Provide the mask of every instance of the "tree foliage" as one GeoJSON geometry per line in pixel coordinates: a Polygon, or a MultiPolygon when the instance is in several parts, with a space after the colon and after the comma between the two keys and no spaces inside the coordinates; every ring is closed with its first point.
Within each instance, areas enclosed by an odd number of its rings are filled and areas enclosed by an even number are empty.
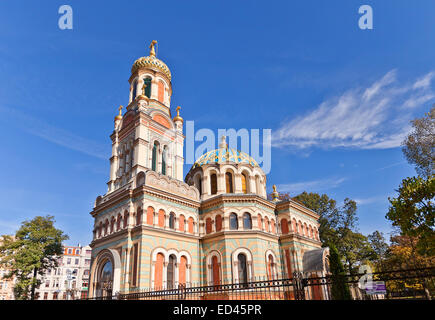
{"type": "Polygon", "coordinates": [[[6,266],[11,272],[5,277],[10,278],[16,277],[16,282],[14,290],[16,298],[24,300],[29,299],[34,299],[35,295],[35,290],[40,284],[40,280],[36,278],[38,274],[43,275],[47,270],[58,266],[57,261],[58,256],[62,254],[62,242],[69,238],[62,231],[54,227],[54,216],[48,216],[44,217],[38,216],[30,221],[24,221],[20,229],[16,232],[15,237],[5,236],[0,251],[2,257],[0,263],[6,266]]]}
{"type": "Polygon", "coordinates": [[[408,162],[414,165],[418,174],[425,177],[435,174],[435,105],[424,117],[411,121],[414,130],[407,137],[403,142],[403,146],[402,150],[408,162]]]}
{"type": "Polygon", "coordinates": [[[343,266],[341,260],[340,256],[336,247],[332,244],[330,244],[329,264],[331,273],[331,278],[332,282],[331,287],[331,295],[333,300],[351,300],[351,296],[348,284],[346,282],[346,274],[343,266]]]}
{"type": "Polygon", "coordinates": [[[431,256],[435,255],[435,234],[434,230],[435,214],[435,206],[433,201],[435,196],[435,174],[425,179],[418,177],[414,177],[403,179],[398,191],[399,195],[395,198],[389,198],[390,203],[390,207],[388,212],[386,218],[392,221],[393,226],[399,227],[403,235],[414,237],[418,239],[417,244],[417,248],[421,254],[431,256]]]}

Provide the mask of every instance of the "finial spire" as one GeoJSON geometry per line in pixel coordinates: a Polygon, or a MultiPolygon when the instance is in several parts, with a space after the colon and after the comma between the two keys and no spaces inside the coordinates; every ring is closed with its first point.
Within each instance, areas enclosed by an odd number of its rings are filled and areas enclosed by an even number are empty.
{"type": "Polygon", "coordinates": [[[223,135],[221,137],[221,143],[219,144],[219,148],[227,148],[226,137],[227,136],[223,135]]]}
{"type": "Polygon", "coordinates": [[[157,56],[156,55],[155,48],[155,44],[156,46],[157,42],[156,40],[152,40],[152,41],[149,47],[150,49],[150,53],[149,55],[153,57],[157,56]]]}
{"type": "Polygon", "coordinates": [[[123,107],[121,104],[119,108],[118,107],[119,113],[115,118],[115,122],[117,120],[121,120],[122,118],[122,111],[123,107]]]}
{"type": "Polygon", "coordinates": [[[272,200],[272,201],[277,202],[279,201],[279,194],[276,189],[276,185],[273,185],[272,200]]]}
{"type": "Polygon", "coordinates": [[[179,121],[183,122],[183,118],[180,115],[180,111],[181,107],[179,106],[177,106],[176,111],[177,111],[177,115],[176,115],[173,120],[175,123],[175,121],[179,121]]]}

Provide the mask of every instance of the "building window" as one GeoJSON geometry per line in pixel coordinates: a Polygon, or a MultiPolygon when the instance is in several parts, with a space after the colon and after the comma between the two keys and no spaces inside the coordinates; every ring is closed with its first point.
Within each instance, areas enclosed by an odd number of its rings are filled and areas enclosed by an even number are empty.
{"type": "Polygon", "coordinates": [[[252,224],[251,215],[249,213],[245,213],[243,216],[243,225],[244,229],[252,229],[252,224]]]}
{"type": "Polygon", "coordinates": [[[47,300],[48,298],[48,292],[45,292],[44,295],[44,300],[47,300]]]}
{"type": "Polygon", "coordinates": [[[171,229],[175,229],[175,215],[172,211],[169,216],[169,228],[171,229]]]}
{"type": "Polygon", "coordinates": [[[238,218],[236,214],[235,213],[231,213],[230,216],[230,229],[233,230],[237,230],[238,228],[238,218]]]}
{"type": "Polygon", "coordinates": [[[194,233],[194,219],[191,217],[189,217],[188,222],[188,232],[192,234],[194,233]]]}
{"type": "Polygon", "coordinates": [[[157,157],[158,145],[159,145],[157,141],[155,141],[153,146],[152,153],[152,170],[155,171],[156,171],[157,167],[157,157]]]}
{"type": "Polygon", "coordinates": [[[212,174],[210,177],[211,194],[213,194],[211,195],[217,194],[217,176],[216,174],[212,174]]]}
{"type": "Polygon", "coordinates": [[[50,281],[48,280],[46,280],[45,284],[45,288],[46,286],[48,288],[50,285],[50,281]]]}
{"type": "Polygon", "coordinates": [[[160,80],[158,83],[158,100],[163,103],[164,103],[164,87],[165,89],[163,81],[160,80]]]}
{"type": "Polygon", "coordinates": [[[213,285],[220,285],[220,269],[218,259],[218,258],[216,255],[212,257],[212,279],[213,285]]]}
{"type": "Polygon", "coordinates": [[[79,259],[77,257],[75,260],[75,264],[78,265],[79,263],[79,259]]]}
{"type": "Polygon", "coordinates": [[[162,289],[163,281],[163,272],[164,256],[162,253],[158,253],[156,259],[155,267],[154,284],[154,289],[158,290],[162,289]]]}
{"type": "Polygon", "coordinates": [[[85,259],[85,265],[90,265],[91,261],[91,259],[85,259]]]}
{"type": "Polygon", "coordinates": [[[212,220],[210,217],[206,219],[206,234],[208,234],[212,232],[212,220]]]}
{"type": "Polygon", "coordinates": [[[167,147],[166,145],[163,149],[162,156],[162,164],[161,173],[164,175],[166,175],[166,171],[167,155],[167,147]]]}
{"type": "Polygon", "coordinates": [[[79,255],[80,254],[80,250],[78,249],[76,249],[76,255],[79,255]]]}
{"type": "Polygon", "coordinates": [[[136,220],[136,224],[138,227],[141,223],[142,219],[142,212],[141,208],[139,208],[137,209],[136,220]]]}
{"type": "Polygon", "coordinates": [[[228,171],[225,175],[226,179],[226,193],[233,193],[233,177],[231,173],[229,172],[228,171]]]}
{"type": "Polygon", "coordinates": [[[137,82],[136,79],[133,83],[132,88],[132,101],[135,100],[137,92],[136,93],[137,87],[137,82]]]}
{"type": "Polygon", "coordinates": [[[148,77],[143,80],[145,88],[145,96],[149,98],[150,98],[151,94],[151,78],[148,77]]]}
{"type": "Polygon", "coordinates": [[[242,188],[242,193],[246,194],[247,192],[247,179],[246,174],[243,173],[241,176],[242,188]]]}
{"type": "Polygon", "coordinates": [[[175,271],[175,267],[176,259],[175,255],[170,255],[169,258],[169,262],[167,268],[167,287],[168,289],[172,289],[176,286],[174,286],[174,282],[175,278],[174,277],[175,271]]]}
{"type": "Polygon", "coordinates": [[[68,255],[69,254],[72,254],[72,249],[71,248],[67,250],[68,255]]]}
{"type": "Polygon", "coordinates": [[[247,275],[247,262],[246,255],[242,253],[240,253],[237,258],[238,260],[238,269],[239,283],[247,283],[248,278],[247,275]]]}
{"type": "Polygon", "coordinates": [[[218,232],[222,230],[222,217],[221,215],[217,215],[215,219],[215,226],[216,232],[218,232]]]}
{"type": "Polygon", "coordinates": [[[88,276],[90,272],[89,268],[88,270],[87,268],[86,270],[84,270],[83,274],[84,276],[88,276]]]}
{"type": "Polygon", "coordinates": [[[92,251],[93,250],[86,250],[86,255],[91,255],[92,251]]]}
{"type": "Polygon", "coordinates": [[[69,258],[68,257],[67,262],[68,265],[71,264],[71,258],[69,258]]]}

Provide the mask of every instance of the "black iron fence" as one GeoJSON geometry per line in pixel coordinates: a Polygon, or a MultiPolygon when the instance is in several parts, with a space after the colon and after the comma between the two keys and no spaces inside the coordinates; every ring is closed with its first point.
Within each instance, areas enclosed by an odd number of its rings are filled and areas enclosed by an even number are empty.
{"type": "Polygon", "coordinates": [[[115,296],[107,296],[91,298],[97,300],[110,300],[114,299],[121,300],[330,300],[334,299],[332,289],[336,281],[340,281],[348,286],[353,300],[394,299],[429,299],[435,296],[435,267],[427,268],[377,272],[370,274],[362,274],[344,275],[339,279],[328,276],[321,277],[299,273],[294,273],[291,278],[271,279],[264,278],[245,283],[225,283],[205,286],[193,285],[181,285],[174,289],[164,289],[166,288],[144,290],[136,292],[120,293],[115,296]],[[371,293],[364,288],[365,281],[382,281],[385,285],[386,293],[371,293]]]}

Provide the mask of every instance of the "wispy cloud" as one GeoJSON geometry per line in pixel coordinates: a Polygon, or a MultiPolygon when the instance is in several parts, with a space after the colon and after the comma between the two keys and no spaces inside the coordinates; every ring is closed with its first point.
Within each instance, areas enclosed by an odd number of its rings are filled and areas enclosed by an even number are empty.
{"type": "Polygon", "coordinates": [[[360,198],[353,199],[359,206],[364,205],[381,202],[385,202],[388,201],[388,196],[372,196],[374,197],[360,198]]]}
{"type": "Polygon", "coordinates": [[[409,121],[413,116],[413,110],[435,98],[435,94],[432,90],[431,85],[435,72],[430,72],[413,82],[406,84],[399,83],[396,70],[392,70],[366,88],[353,88],[346,91],[342,95],[325,100],[315,109],[306,115],[298,117],[287,122],[273,132],[272,145],[276,147],[294,147],[300,149],[306,149],[311,147],[332,148],[340,147],[366,149],[384,149],[398,147],[411,129],[409,121]]]}
{"type": "Polygon", "coordinates": [[[82,137],[60,128],[58,128],[39,119],[14,109],[4,107],[0,107],[0,112],[3,114],[7,114],[14,122],[18,126],[25,131],[31,134],[39,137],[43,139],[64,147],[73,150],[101,159],[107,159],[109,155],[106,148],[101,144],[82,137]]]}
{"type": "Polygon", "coordinates": [[[304,191],[315,192],[323,191],[335,188],[342,184],[347,179],[342,177],[340,178],[332,178],[317,180],[301,182],[287,184],[283,184],[277,185],[277,190],[280,192],[287,192],[291,194],[296,194],[300,193],[304,191]]]}

